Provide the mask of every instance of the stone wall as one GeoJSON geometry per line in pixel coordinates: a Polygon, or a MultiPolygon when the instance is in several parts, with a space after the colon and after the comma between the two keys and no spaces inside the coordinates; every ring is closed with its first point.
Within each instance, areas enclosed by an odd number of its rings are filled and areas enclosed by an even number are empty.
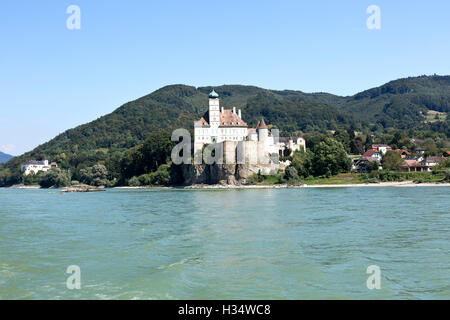
{"type": "Polygon", "coordinates": [[[245,183],[249,177],[260,172],[267,175],[277,173],[280,167],[278,163],[275,163],[269,159],[269,154],[263,142],[253,141],[227,141],[217,144],[217,148],[223,148],[223,163],[183,165],[183,172],[184,184],[188,185],[197,184],[238,184],[245,183]],[[237,152],[238,148],[243,151],[241,153],[237,152]]]}

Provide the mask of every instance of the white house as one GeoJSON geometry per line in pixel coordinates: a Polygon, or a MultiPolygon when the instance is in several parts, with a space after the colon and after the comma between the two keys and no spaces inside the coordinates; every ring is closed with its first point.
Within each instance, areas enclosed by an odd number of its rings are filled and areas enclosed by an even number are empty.
{"type": "Polygon", "coordinates": [[[35,160],[30,160],[22,165],[21,167],[21,171],[23,175],[27,175],[31,173],[37,174],[39,172],[46,172],[52,168],[58,166],[54,163],[49,164],[48,160],[37,161],[35,160]]]}

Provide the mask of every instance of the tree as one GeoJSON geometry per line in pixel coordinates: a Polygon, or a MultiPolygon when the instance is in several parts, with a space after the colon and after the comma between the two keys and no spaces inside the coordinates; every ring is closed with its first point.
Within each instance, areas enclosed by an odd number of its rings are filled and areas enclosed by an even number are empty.
{"type": "Polygon", "coordinates": [[[123,156],[120,164],[122,180],[125,180],[134,176],[138,176],[156,171],[160,165],[165,164],[169,162],[172,149],[175,144],[171,141],[169,133],[164,132],[158,132],[150,134],[150,135],[143,144],[128,150],[123,156]]]}
{"type": "Polygon", "coordinates": [[[141,186],[141,183],[137,176],[136,178],[135,176],[130,179],[129,179],[128,184],[129,186],[138,187],[136,186],[141,186]]]}
{"type": "Polygon", "coordinates": [[[286,168],[285,173],[285,178],[288,180],[294,180],[298,179],[298,173],[294,166],[290,166],[286,168]]]}
{"type": "Polygon", "coordinates": [[[357,137],[350,141],[350,153],[353,154],[362,154],[364,150],[364,144],[361,137],[357,137]]]}
{"type": "Polygon", "coordinates": [[[349,132],[344,130],[336,130],[333,136],[337,141],[341,142],[344,147],[346,151],[350,151],[350,149],[349,144],[351,139],[350,136],[349,132]]]}
{"type": "Polygon", "coordinates": [[[439,151],[436,144],[434,140],[430,138],[429,138],[427,139],[426,139],[423,145],[426,151],[426,154],[429,156],[434,156],[438,154],[439,152],[439,151]]]}
{"type": "Polygon", "coordinates": [[[58,188],[63,187],[70,185],[70,178],[67,172],[62,171],[60,168],[52,168],[52,169],[46,172],[39,183],[42,188],[47,188],[54,187],[58,188]]]}
{"type": "Polygon", "coordinates": [[[393,170],[391,171],[399,170],[401,165],[403,164],[403,161],[400,154],[397,152],[390,150],[389,149],[383,157],[382,160],[383,169],[388,170],[393,170]]]}
{"type": "Polygon", "coordinates": [[[105,186],[109,184],[109,182],[107,178],[108,174],[108,172],[105,166],[103,165],[98,164],[81,170],[80,171],[81,181],[84,183],[95,186],[105,186]]]}
{"type": "Polygon", "coordinates": [[[314,147],[314,156],[312,166],[313,171],[315,176],[323,176],[323,175],[328,177],[343,172],[348,172],[351,168],[351,161],[348,157],[344,147],[340,142],[334,139],[329,137],[325,137],[321,142],[314,147]]]}
{"type": "Polygon", "coordinates": [[[304,151],[305,150],[301,150],[299,151],[295,151],[292,156],[291,166],[295,168],[297,172],[298,175],[305,178],[311,175],[312,175],[312,163],[314,155],[310,150],[304,151]]]}

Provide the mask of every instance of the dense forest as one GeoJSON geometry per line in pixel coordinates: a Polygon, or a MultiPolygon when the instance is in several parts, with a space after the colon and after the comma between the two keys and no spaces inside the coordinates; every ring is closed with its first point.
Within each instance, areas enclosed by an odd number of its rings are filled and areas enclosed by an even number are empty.
{"type": "MultiPolygon", "coordinates": [[[[325,93],[304,93],[300,91],[284,90],[268,90],[252,86],[230,85],[214,87],[215,91],[220,94],[221,105],[227,108],[236,107],[242,109],[243,118],[249,125],[254,127],[259,119],[264,118],[268,124],[280,129],[282,135],[306,134],[311,137],[336,131],[341,132],[358,131],[361,141],[351,138],[346,148],[348,152],[357,152],[369,139],[381,141],[393,140],[401,134],[406,135],[404,144],[414,138],[418,145],[427,145],[436,152],[448,148],[448,138],[450,134],[448,113],[450,108],[450,76],[439,76],[435,75],[401,79],[393,81],[379,87],[364,91],[353,96],[343,97],[325,93]]],[[[162,136],[167,135],[175,128],[185,128],[192,130],[193,122],[201,116],[208,108],[208,93],[214,88],[210,87],[195,87],[183,85],[169,85],[150,94],[125,104],[113,112],[94,121],[66,131],[48,142],[21,156],[12,159],[5,164],[0,164],[0,185],[9,185],[23,182],[19,170],[25,160],[46,158],[57,162],[62,171],[69,171],[72,180],[82,180],[87,169],[99,165],[106,167],[109,181],[116,183],[123,183],[133,175],[149,174],[158,171],[167,180],[167,168],[158,168],[167,161],[160,161],[144,169],[134,166],[131,154],[137,156],[147,142],[147,148],[153,147],[147,140],[156,135],[162,136]]]]}

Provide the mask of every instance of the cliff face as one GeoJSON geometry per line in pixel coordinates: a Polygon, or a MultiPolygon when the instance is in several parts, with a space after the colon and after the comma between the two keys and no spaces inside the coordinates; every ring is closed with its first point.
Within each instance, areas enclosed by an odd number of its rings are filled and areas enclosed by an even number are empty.
{"type": "Polygon", "coordinates": [[[248,178],[254,174],[260,172],[263,174],[275,174],[278,170],[278,165],[274,164],[261,165],[233,164],[214,164],[212,165],[202,164],[200,165],[184,165],[182,171],[184,182],[185,185],[202,184],[230,184],[232,185],[245,183],[248,178]]]}

